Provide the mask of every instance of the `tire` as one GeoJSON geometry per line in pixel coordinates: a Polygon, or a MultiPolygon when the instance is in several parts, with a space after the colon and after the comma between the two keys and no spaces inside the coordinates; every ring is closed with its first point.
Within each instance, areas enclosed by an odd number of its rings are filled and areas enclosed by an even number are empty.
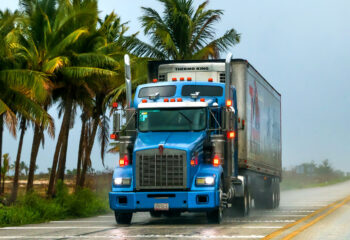
{"type": "Polygon", "coordinates": [[[235,198],[233,201],[232,206],[234,208],[233,210],[237,215],[241,217],[248,216],[250,211],[250,204],[251,200],[250,198],[250,194],[247,188],[244,191],[244,197],[235,198]]]}
{"type": "Polygon", "coordinates": [[[151,217],[156,218],[160,218],[162,215],[162,213],[158,211],[150,211],[150,213],[151,217]]]}
{"type": "Polygon", "coordinates": [[[276,208],[278,208],[280,204],[280,185],[278,181],[276,184],[276,208]]]}
{"type": "Polygon", "coordinates": [[[266,205],[266,209],[273,209],[275,204],[275,195],[273,191],[269,191],[265,193],[265,199],[266,205]]]}
{"type": "Polygon", "coordinates": [[[133,214],[132,212],[130,213],[119,212],[115,211],[115,217],[117,224],[130,224],[132,219],[133,214]]]}
{"type": "Polygon", "coordinates": [[[223,204],[222,200],[223,188],[223,184],[221,179],[219,187],[219,191],[220,203],[218,208],[212,211],[207,212],[207,217],[208,223],[220,224],[222,222],[223,214],[223,204]]]}

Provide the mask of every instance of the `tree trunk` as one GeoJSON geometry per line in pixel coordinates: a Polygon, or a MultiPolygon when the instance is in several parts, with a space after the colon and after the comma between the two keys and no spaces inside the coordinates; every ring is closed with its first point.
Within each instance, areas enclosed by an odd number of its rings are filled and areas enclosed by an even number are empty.
{"type": "Polygon", "coordinates": [[[29,192],[33,190],[33,184],[35,171],[36,163],[37,156],[40,145],[41,140],[43,132],[43,127],[36,124],[35,124],[33,140],[31,154],[30,158],[30,162],[28,178],[27,187],[26,191],[29,192]]]}
{"type": "Polygon", "coordinates": [[[52,197],[54,193],[54,187],[56,175],[56,171],[58,162],[58,159],[60,154],[64,132],[64,128],[65,127],[61,126],[60,132],[58,137],[55,151],[53,161],[51,170],[50,175],[49,184],[47,194],[48,197],[52,197]]]}
{"type": "Polygon", "coordinates": [[[2,175],[1,171],[2,167],[2,147],[3,131],[3,114],[0,114],[0,195],[1,195],[3,191],[1,185],[2,187],[1,183],[2,179],[1,173],[2,175]]]}
{"type": "MultiPolygon", "coordinates": [[[[55,185],[56,179],[56,171],[58,163],[58,161],[62,152],[61,153],[64,137],[65,139],[66,131],[66,123],[68,120],[68,124],[70,121],[70,114],[69,112],[69,117],[67,111],[65,111],[62,122],[59,135],[57,142],[54,156],[51,170],[49,183],[47,195],[48,197],[52,197],[54,194],[55,185]]],[[[66,100],[72,102],[72,98],[71,100],[68,96],[66,100]]],[[[71,111],[72,105],[72,103],[71,105],[70,109],[71,111]]],[[[69,130],[69,124],[68,125],[68,132],[69,130]]]]}
{"type": "Polygon", "coordinates": [[[16,201],[17,197],[18,189],[19,171],[21,154],[23,143],[24,136],[26,128],[26,120],[23,118],[22,117],[20,125],[21,131],[18,148],[16,160],[15,165],[15,173],[14,178],[12,191],[10,201],[12,203],[16,201]]]}
{"type": "Polygon", "coordinates": [[[57,180],[65,181],[64,180],[66,161],[66,157],[68,144],[70,128],[71,118],[73,99],[69,95],[66,101],[65,112],[64,117],[62,123],[62,127],[64,126],[65,131],[63,137],[62,145],[60,153],[58,170],[57,171],[57,180]]]}
{"type": "Polygon", "coordinates": [[[79,145],[78,159],[77,164],[77,168],[76,183],[76,187],[78,186],[80,177],[82,161],[82,159],[84,155],[84,148],[85,150],[84,143],[85,142],[84,140],[86,137],[85,133],[86,123],[86,117],[82,116],[82,125],[80,138],[79,145]]]}
{"type": "Polygon", "coordinates": [[[3,174],[2,177],[2,185],[0,186],[2,194],[3,192],[4,194],[4,190],[5,186],[4,187],[5,183],[5,176],[7,175],[3,174]]]}
{"type": "Polygon", "coordinates": [[[86,147],[86,151],[85,158],[83,163],[83,167],[80,180],[79,182],[79,186],[82,188],[84,187],[86,174],[88,165],[90,161],[90,157],[94,142],[97,130],[98,125],[98,121],[96,119],[93,124],[93,129],[89,139],[89,141],[86,147]]]}

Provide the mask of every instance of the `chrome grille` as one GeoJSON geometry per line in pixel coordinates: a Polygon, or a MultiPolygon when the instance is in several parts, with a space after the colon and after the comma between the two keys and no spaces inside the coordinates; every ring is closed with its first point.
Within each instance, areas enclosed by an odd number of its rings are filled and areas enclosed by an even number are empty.
{"type": "Polygon", "coordinates": [[[186,153],[185,151],[169,149],[164,149],[163,154],[160,154],[158,149],[152,149],[150,150],[145,150],[136,152],[136,189],[140,190],[143,189],[182,189],[186,188],[187,175],[186,160],[186,153]]]}

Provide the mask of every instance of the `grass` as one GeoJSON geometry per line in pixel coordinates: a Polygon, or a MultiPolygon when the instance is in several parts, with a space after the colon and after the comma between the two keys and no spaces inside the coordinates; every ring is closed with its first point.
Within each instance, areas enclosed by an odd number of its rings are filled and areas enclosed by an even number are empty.
{"type": "Polygon", "coordinates": [[[345,181],[350,180],[350,176],[344,177],[340,177],[328,179],[317,178],[313,177],[299,176],[288,176],[284,178],[283,179],[281,183],[281,190],[301,189],[306,188],[320,187],[327,186],[345,181]]]}
{"type": "Polygon", "coordinates": [[[74,218],[87,217],[105,213],[109,211],[107,195],[102,196],[95,192],[86,188],[79,190],[75,193],[70,193],[68,187],[61,183],[57,184],[56,197],[53,199],[47,199],[34,192],[23,196],[20,196],[16,204],[9,206],[0,205],[0,227],[37,223],[55,220],[74,218]]]}

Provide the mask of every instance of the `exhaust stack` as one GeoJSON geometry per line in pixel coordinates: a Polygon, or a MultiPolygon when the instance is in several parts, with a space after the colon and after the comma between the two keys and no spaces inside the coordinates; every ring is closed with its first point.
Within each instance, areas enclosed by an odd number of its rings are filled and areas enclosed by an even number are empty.
{"type": "Polygon", "coordinates": [[[131,106],[132,93],[131,76],[130,59],[128,54],[126,54],[124,55],[125,71],[125,75],[126,93],[126,100],[127,108],[130,108],[131,106]]]}
{"type": "Polygon", "coordinates": [[[232,53],[228,53],[225,62],[225,100],[231,99],[230,87],[231,83],[231,65],[232,53]]]}

